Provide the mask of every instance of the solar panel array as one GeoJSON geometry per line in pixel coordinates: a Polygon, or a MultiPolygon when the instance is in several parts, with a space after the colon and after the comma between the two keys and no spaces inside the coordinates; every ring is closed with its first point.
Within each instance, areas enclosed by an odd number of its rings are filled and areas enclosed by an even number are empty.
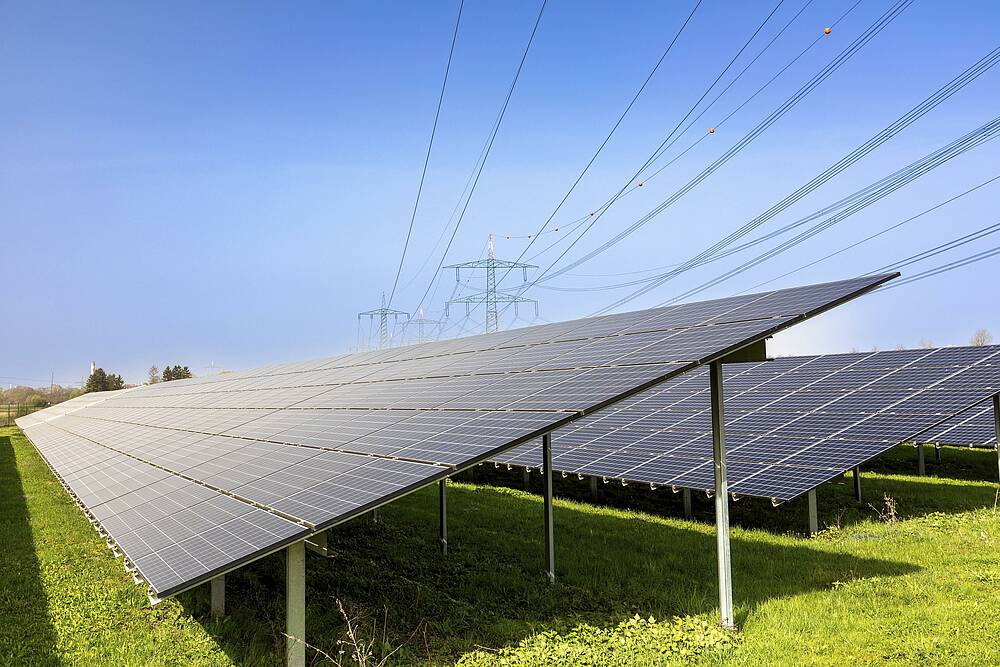
{"type": "Polygon", "coordinates": [[[873,288],[895,276],[887,275],[567,322],[461,339],[267,367],[242,373],[168,382],[119,392],[88,396],[17,421],[60,479],[157,597],[168,596],[495,455],[660,381],[731,352],[873,288]]]}
{"type": "Polygon", "coordinates": [[[996,433],[992,401],[958,415],[920,436],[920,440],[929,443],[956,445],[967,445],[971,447],[996,447],[996,433]]]}
{"type": "MultiPolygon", "coordinates": [[[[1000,346],[944,348],[780,358],[761,363],[727,364],[724,368],[724,406],[729,487],[734,493],[789,501],[904,441],[927,440],[925,435],[946,420],[1000,391],[1000,346]]],[[[553,469],[561,472],[708,491],[714,487],[708,373],[701,367],[571,424],[552,434],[553,469]]],[[[541,467],[540,446],[534,441],[494,458],[497,463],[534,468],[541,467]]]]}

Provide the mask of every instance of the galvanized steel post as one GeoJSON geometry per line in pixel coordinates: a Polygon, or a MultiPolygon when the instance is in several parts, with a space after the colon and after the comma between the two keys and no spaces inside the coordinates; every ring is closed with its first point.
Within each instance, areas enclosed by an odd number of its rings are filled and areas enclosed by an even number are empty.
{"type": "Polygon", "coordinates": [[[220,575],[211,580],[211,616],[217,619],[225,616],[225,575],[220,575]]]}
{"type": "Polygon", "coordinates": [[[551,433],[546,433],[542,439],[543,469],[543,501],[545,544],[545,571],[549,583],[554,583],[555,579],[554,562],[554,538],[552,508],[553,492],[553,478],[551,464],[552,459],[551,446],[551,433]]]}
{"type": "Polygon", "coordinates": [[[443,555],[447,555],[448,550],[447,529],[447,493],[446,478],[439,481],[439,501],[440,523],[439,538],[441,551],[443,555]]]}
{"type": "Polygon", "coordinates": [[[725,427],[723,407],[723,383],[722,362],[716,361],[710,364],[711,402],[715,484],[715,502],[718,569],[721,620],[722,626],[730,628],[735,627],[732,597],[732,578],[730,552],[730,528],[729,521],[727,472],[725,454],[725,427]]]}
{"type": "Polygon", "coordinates": [[[305,544],[302,540],[286,547],[286,663],[288,667],[305,667],[305,544]]]}

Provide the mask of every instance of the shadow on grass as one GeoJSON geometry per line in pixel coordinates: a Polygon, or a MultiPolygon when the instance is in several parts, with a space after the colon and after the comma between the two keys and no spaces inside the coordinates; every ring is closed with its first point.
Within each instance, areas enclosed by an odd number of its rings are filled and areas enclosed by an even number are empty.
{"type": "Polygon", "coordinates": [[[56,650],[56,633],[49,619],[47,602],[38,559],[35,550],[26,499],[11,438],[7,436],[0,436],[0,663],[15,665],[49,665],[62,664],[56,650]]]}
{"type": "MultiPolygon", "coordinates": [[[[541,499],[504,488],[455,486],[449,494],[450,551],[446,558],[438,553],[436,493],[429,488],[384,508],[379,525],[363,518],[330,531],[331,559],[311,555],[307,564],[307,641],[333,654],[344,628],[335,603],[340,599],[366,635],[374,636],[376,655],[404,644],[394,658],[402,664],[446,662],[479,646],[495,647],[510,644],[543,629],[567,630],[581,621],[607,627],[635,614],[662,616],[717,613],[717,580],[714,533],[712,527],[565,503],[555,506],[557,584],[546,585],[543,574],[541,499]]],[[[917,570],[910,564],[824,552],[819,545],[758,533],[737,533],[731,541],[738,622],[764,601],[822,589],[857,578],[899,576],[917,570]]],[[[237,664],[279,664],[284,616],[283,558],[274,556],[228,576],[229,620],[205,624],[237,664]]],[[[207,614],[207,591],[197,591],[181,598],[194,615],[207,614]]]]}
{"type": "MultiPolygon", "coordinates": [[[[939,464],[931,447],[926,450],[927,477],[916,477],[916,453],[912,446],[898,447],[867,463],[862,470],[863,501],[859,504],[854,497],[852,472],[823,485],[818,490],[820,526],[849,526],[865,520],[880,520],[887,510],[885,496],[893,499],[898,518],[905,519],[940,512],[949,513],[962,512],[993,505],[995,499],[996,453],[992,450],[945,447],[939,464]]],[[[682,495],[665,486],[652,490],[645,484],[622,485],[619,480],[599,481],[597,497],[592,496],[589,477],[580,480],[576,475],[557,475],[554,484],[556,494],[560,497],[612,507],[642,511],[664,517],[684,517],[682,495]]],[[[760,529],[779,534],[797,534],[805,537],[808,525],[807,502],[805,496],[775,507],[766,499],[744,497],[730,504],[731,523],[735,526],[760,529]]],[[[523,470],[487,465],[476,468],[475,481],[519,489],[524,488],[523,470]]],[[[693,516],[697,521],[714,523],[714,502],[702,492],[692,491],[693,516]]],[[[529,489],[536,493],[540,492],[540,476],[533,472],[529,477],[529,489]]]]}

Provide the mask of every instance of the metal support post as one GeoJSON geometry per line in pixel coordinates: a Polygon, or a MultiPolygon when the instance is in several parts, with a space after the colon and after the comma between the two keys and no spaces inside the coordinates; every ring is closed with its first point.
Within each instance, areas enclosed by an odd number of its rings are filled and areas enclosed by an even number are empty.
{"type": "Polygon", "coordinates": [[[380,517],[379,510],[376,508],[371,511],[371,518],[373,523],[379,523],[380,519],[380,517]]]}
{"type": "Polygon", "coordinates": [[[997,444],[998,481],[1000,481],[1000,394],[995,394],[993,397],[993,411],[994,415],[995,437],[997,444]]]}
{"type": "Polygon", "coordinates": [[[598,485],[598,478],[595,476],[590,476],[589,479],[590,494],[592,499],[597,499],[599,494],[598,485]]]}
{"type": "Polygon", "coordinates": [[[811,536],[819,532],[818,519],[818,514],[816,490],[815,488],[808,492],[808,513],[809,535],[811,536]]]}
{"type": "Polygon", "coordinates": [[[715,507],[721,624],[728,628],[735,628],[732,597],[732,578],[730,554],[730,537],[727,471],[725,455],[725,425],[723,407],[723,383],[722,362],[716,361],[710,364],[712,426],[715,482],[715,507]]]}
{"type": "Polygon", "coordinates": [[[860,466],[853,467],[853,479],[854,491],[857,502],[862,502],[862,493],[860,473],[860,466]]]}
{"type": "Polygon", "coordinates": [[[925,455],[924,448],[923,444],[917,444],[918,476],[925,476],[926,472],[925,463],[925,455]]]}
{"type": "Polygon", "coordinates": [[[551,434],[547,433],[543,436],[542,443],[543,465],[543,501],[545,544],[545,572],[549,583],[554,583],[555,579],[554,562],[554,538],[552,509],[553,491],[553,478],[551,464],[552,455],[551,450],[551,434]]]}
{"type": "Polygon", "coordinates": [[[225,615],[225,575],[220,575],[211,580],[211,614],[212,618],[219,619],[225,615]]]}
{"type": "Polygon", "coordinates": [[[286,666],[291,667],[305,667],[305,542],[299,541],[286,547],[286,666]]]}
{"type": "Polygon", "coordinates": [[[523,486],[525,491],[530,491],[530,470],[526,467],[523,472],[523,486]]]}
{"type": "Polygon", "coordinates": [[[693,520],[692,499],[691,489],[684,488],[682,491],[684,514],[686,520],[693,520]]]}
{"type": "Polygon", "coordinates": [[[440,529],[439,536],[442,555],[447,555],[448,550],[447,529],[447,493],[446,478],[439,481],[439,500],[440,522],[440,529]]]}
{"type": "Polygon", "coordinates": [[[941,465],[942,459],[941,447],[939,443],[935,443],[934,447],[935,449],[935,462],[941,465]]]}

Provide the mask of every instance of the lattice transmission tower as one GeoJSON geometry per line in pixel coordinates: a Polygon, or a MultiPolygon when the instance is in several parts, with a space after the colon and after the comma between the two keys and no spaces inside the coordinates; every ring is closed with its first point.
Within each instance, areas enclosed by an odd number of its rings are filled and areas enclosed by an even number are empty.
{"type": "Polygon", "coordinates": [[[498,304],[513,304],[517,316],[519,304],[530,304],[534,306],[535,316],[538,317],[538,304],[536,300],[530,299],[498,289],[496,273],[498,269],[508,271],[520,268],[525,282],[527,282],[527,269],[538,269],[535,265],[498,259],[494,256],[493,233],[488,236],[487,258],[459,264],[450,265],[444,268],[456,269],[456,283],[461,281],[462,270],[473,271],[486,270],[486,287],[484,291],[464,297],[450,300],[446,303],[445,312],[446,318],[450,313],[450,305],[455,304],[465,304],[467,316],[472,308],[482,303],[486,308],[486,318],[485,329],[487,333],[499,331],[499,321],[498,304]]]}
{"type": "MultiPolygon", "coordinates": [[[[390,334],[388,324],[390,316],[395,324],[401,318],[405,318],[405,322],[410,320],[410,314],[404,311],[397,310],[387,307],[386,298],[383,291],[382,296],[381,307],[371,310],[362,312],[358,314],[359,327],[359,338],[358,345],[361,346],[360,323],[364,317],[368,317],[371,324],[377,317],[379,324],[379,331],[378,348],[382,349],[390,346],[390,334]]],[[[371,325],[369,325],[369,339],[370,337],[371,325]]]]}

